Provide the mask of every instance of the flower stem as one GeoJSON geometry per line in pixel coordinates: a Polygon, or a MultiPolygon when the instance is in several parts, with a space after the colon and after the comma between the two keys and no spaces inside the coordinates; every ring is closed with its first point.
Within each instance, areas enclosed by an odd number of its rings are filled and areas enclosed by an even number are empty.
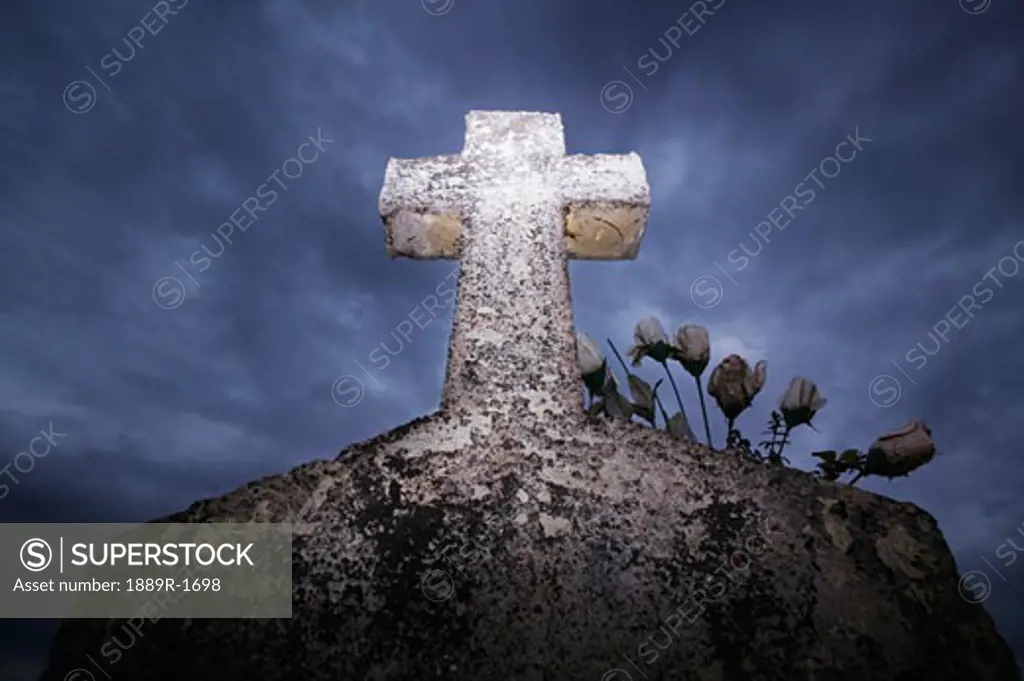
{"type": "Polygon", "coordinates": [[[610,339],[606,339],[611,348],[614,354],[622,366],[626,374],[627,379],[631,372],[629,370],[626,364],[616,348],[610,339]]]}
{"type": "Polygon", "coordinates": [[[857,474],[849,483],[851,486],[855,484],[860,478],[864,476],[864,472],[860,470],[857,474]]]}
{"type": "MultiPolygon", "coordinates": [[[[782,452],[784,448],[788,442],[788,438],[790,433],[792,429],[788,424],[783,432],[781,441],[777,443],[778,449],[776,456],[781,460],[782,456],[782,452]]],[[[773,438],[774,440],[774,433],[773,438]]]]}
{"type": "Polygon", "coordinates": [[[661,362],[662,365],[667,373],[678,403],[680,411],[685,416],[685,412],[677,386],[673,376],[668,366],[667,362],[661,362]]]}
{"type": "Polygon", "coordinates": [[[709,448],[713,447],[712,441],[704,394],[702,388],[702,383],[700,375],[694,377],[696,384],[701,407],[702,414],[706,432],[707,444],[709,448]]]}
{"type": "Polygon", "coordinates": [[[655,399],[662,414],[662,416],[665,422],[665,427],[667,431],[668,429],[669,417],[662,403],[660,396],[656,395],[655,399]]]}

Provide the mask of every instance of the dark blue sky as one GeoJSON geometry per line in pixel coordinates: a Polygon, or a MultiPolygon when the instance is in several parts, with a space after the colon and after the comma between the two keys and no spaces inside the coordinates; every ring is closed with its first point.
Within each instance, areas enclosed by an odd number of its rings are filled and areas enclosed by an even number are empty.
{"type": "MultiPolygon", "coordinates": [[[[1024,403],[1019,339],[1024,331],[1024,134],[1023,4],[1018,0],[708,1],[702,4],[592,0],[529,1],[107,0],[102,3],[14,0],[0,8],[0,465],[18,479],[0,491],[0,521],[142,521],[319,457],[435,409],[440,395],[452,306],[414,327],[408,316],[429,294],[445,300],[454,263],[388,260],[376,203],[387,159],[454,153],[462,147],[463,117],[470,108],[560,111],[571,153],[638,151],[645,161],[654,201],[638,261],[571,265],[577,328],[627,347],[636,319],[654,313],[670,328],[692,321],[711,328],[714,363],[733,351],[769,363],[768,385],[739,425],[754,436],[792,375],[815,379],[829,404],[789,451],[795,466],[810,468],[814,449],[858,447],[915,417],[930,424],[943,455],[908,479],[864,482],[868,489],[917,504],[937,517],[962,571],[983,570],[993,583],[986,606],[1024,659],[1024,559],[1007,564],[1006,538],[1024,547],[1024,403]],[[44,458],[16,458],[42,430],[61,434],[44,458]]],[[[0,639],[0,678],[34,679],[54,624],[4,622],[0,639]]],[[[720,442],[725,427],[716,413],[712,425],[720,442]]],[[[697,396],[683,391],[692,418],[697,396]]]]}

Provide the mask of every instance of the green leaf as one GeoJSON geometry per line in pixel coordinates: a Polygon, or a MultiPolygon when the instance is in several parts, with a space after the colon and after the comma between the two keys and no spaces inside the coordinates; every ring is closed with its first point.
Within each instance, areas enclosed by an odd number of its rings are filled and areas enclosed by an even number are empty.
{"type": "Polygon", "coordinates": [[[652,387],[640,377],[632,373],[628,375],[628,383],[631,395],[635,403],[653,411],[654,407],[654,392],[652,387]]]}
{"type": "Polygon", "coordinates": [[[856,449],[847,449],[839,456],[839,461],[844,464],[851,465],[855,464],[859,461],[860,455],[859,451],[856,449]]]}
{"type": "Polygon", "coordinates": [[[825,480],[829,481],[833,481],[837,480],[839,476],[839,472],[832,468],[828,467],[824,467],[822,470],[822,476],[825,480]]]}
{"type": "Polygon", "coordinates": [[[632,412],[653,426],[655,425],[655,413],[653,409],[649,409],[641,405],[635,403],[631,403],[632,412]]]}
{"type": "Polygon", "coordinates": [[[604,396],[605,388],[608,369],[607,368],[607,361],[601,367],[601,368],[582,377],[585,385],[592,395],[604,396]]]}
{"type": "Polygon", "coordinates": [[[632,404],[613,387],[608,392],[605,402],[605,412],[614,419],[629,422],[632,415],[632,404]]]}
{"type": "Polygon", "coordinates": [[[695,441],[694,434],[688,423],[684,412],[678,412],[668,420],[667,431],[678,438],[689,441],[695,441]]]}
{"type": "Polygon", "coordinates": [[[830,464],[834,464],[838,455],[836,451],[832,450],[828,450],[824,451],[812,452],[811,455],[812,456],[823,459],[830,464]]]}
{"type": "Polygon", "coordinates": [[[653,425],[655,424],[654,389],[640,377],[630,373],[628,376],[628,382],[633,401],[632,406],[635,413],[639,416],[653,425]]]}

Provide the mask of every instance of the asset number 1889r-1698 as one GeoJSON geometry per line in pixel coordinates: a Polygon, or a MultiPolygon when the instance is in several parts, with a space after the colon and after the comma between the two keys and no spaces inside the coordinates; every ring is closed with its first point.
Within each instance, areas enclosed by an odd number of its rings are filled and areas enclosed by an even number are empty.
{"type": "Polygon", "coordinates": [[[219,591],[221,587],[221,580],[217,578],[176,579],[172,578],[135,578],[127,580],[127,591],[134,592],[164,591],[169,592],[179,591],[183,592],[200,591],[219,591]]]}

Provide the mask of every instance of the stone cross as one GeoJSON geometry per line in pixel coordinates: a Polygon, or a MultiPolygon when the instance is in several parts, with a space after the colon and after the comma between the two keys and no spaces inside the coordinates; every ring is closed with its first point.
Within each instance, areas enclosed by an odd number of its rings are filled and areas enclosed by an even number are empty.
{"type": "Polygon", "coordinates": [[[627,260],[636,257],[649,213],[650,191],[639,155],[566,155],[561,117],[551,113],[471,111],[466,117],[465,143],[461,154],[414,159],[389,159],[379,205],[391,257],[462,260],[441,410],[451,413],[505,416],[516,422],[525,412],[575,428],[582,426],[582,389],[575,362],[575,342],[567,259],[627,260]]]}

